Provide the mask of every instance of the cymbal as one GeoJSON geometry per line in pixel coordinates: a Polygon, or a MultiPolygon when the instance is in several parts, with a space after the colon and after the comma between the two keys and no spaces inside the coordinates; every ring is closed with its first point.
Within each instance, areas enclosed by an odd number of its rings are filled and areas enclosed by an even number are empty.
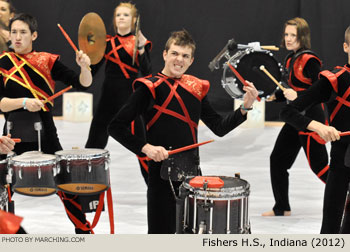
{"type": "Polygon", "coordinates": [[[78,33],[78,38],[79,48],[87,54],[90,58],[92,65],[97,64],[103,57],[105,52],[106,44],[106,29],[103,21],[100,16],[96,13],[90,12],[83,17],[80,23],[78,33]]]}

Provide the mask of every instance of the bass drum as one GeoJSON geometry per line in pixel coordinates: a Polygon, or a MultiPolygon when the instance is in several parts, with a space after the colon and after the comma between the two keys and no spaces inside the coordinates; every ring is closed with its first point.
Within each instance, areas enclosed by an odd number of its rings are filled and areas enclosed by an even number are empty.
{"type": "MultiPolygon", "coordinates": [[[[255,87],[259,92],[259,97],[262,99],[266,99],[278,89],[278,87],[264,72],[260,70],[260,66],[264,66],[278,82],[282,77],[283,67],[273,56],[271,52],[267,50],[256,51],[250,47],[249,49],[237,51],[229,60],[227,63],[232,65],[244,79],[254,83],[255,87]]],[[[242,99],[244,94],[243,85],[234,74],[228,65],[229,64],[224,63],[223,70],[222,85],[226,92],[232,97],[236,99],[242,99]]]]}

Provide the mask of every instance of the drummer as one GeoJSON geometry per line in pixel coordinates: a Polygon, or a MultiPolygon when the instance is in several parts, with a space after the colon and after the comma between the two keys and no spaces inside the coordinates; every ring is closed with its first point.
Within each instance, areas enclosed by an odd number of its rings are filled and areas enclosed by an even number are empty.
{"type": "MultiPolygon", "coordinates": [[[[184,74],[193,62],[196,45],[190,34],[185,30],[173,32],[166,43],[163,53],[164,65],[162,71],[150,77],[136,79],[133,85],[135,91],[130,97],[127,102],[113,119],[109,127],[109,134],[132,152],[138,155],[145,154],[150,158],[149,181],[147,197],[148,203],[148,233],[175,233],[176,214],[174,197],[169,181],[162,179],[160,174],[163,161],[168,158],[168,150],[172,147],[173,149],[196,143],[199,118],[218,136],[223,136],[246,120],[247,112],[251,109],[258,92],[252,83],[243,88],[245,92],[243,104],[240,108],[223,116],[219,115],[212,107],[207,96],[210,86],[209,82],[190,75],[184,74]],[[147,125],[147,141],[143,138],[132,135],[129,125],[139,115],[143,116],[147,125]]],[[[181,182],[173,180],[172,183],[177,193],[181,182]]],[[[196,169],[193,173],[200,174],[196,169]]],[[[194,154],[192,158],[197,158],[194,154]]]]}
{"type": "MultiPolygon", "coordinates": [[[[77,88],[81,89],[85,89],[91,85],[92,80],[92,76],[89,70],[90,60],[88,56],[81,51],[76,53],[76,61],[80,68],[80,75],[71,70],[59,61],[59,55],[43,52],[39,52],[33,51],[33,43],[38,36],[36,19],[30,15],[21,13],[15,16],[9,23],[11,41],[14,47],[14,51],[3,53],[0,58],[0,73],[2,77],[0,80],[0,110],[5,113],[6,124],[5,122],[4,132],[11,132],[13,137],[21,138],[22,142],[15,145],[14,150],[17,155],[27,151],[38,150],[38,134],[34,128],[34,124],[37,125],[37,129],[43,128],[40,133],[42,141],[41,145],[43,153],[53,154],[57,151],[62,149],[57,135],[57,131],[53,120],[52,111],[53,103],[46,99],[54,93],[56,80],[61,81],[67,85],[72,85],[77,88]],[[11,125],[12,123],[12,127],[5,127],[11,125]]],[[[74,195],[67,195],[63,200],[65,207],[72,215],[68,215],[77,218],[80,222],[75,224],[77,233],[89,233],[89,230],[84,231],[83,225],[88,225],[84,216],[79,209],[79,204],[73,200],[74,195]]]]}
{"type": "MultiPolygon", "coordinates": [[[[135,5],[129,2],[121,2],[114,10],[113,24],[116,35],[112,36],[107,35],[107,44],[104,57],[106,59],[105,70],[105,77],[101,89],[102,93],[92,120],[88,138],[85,148],[98,148],[103,149],[107,146],[108,138],[107,127],[113,117],[126,102],[132,91],[132,83],[137,77],[144,76],[151,74],[151,62],[150,57],[151,43],[142,33],[140,29],[136,35],[131,34],[135,31],[138,11],[135,5]],[[133,65],[133,56],[135,52],[135,62],[133,65]]],[[[135,121],[131,127],[134,129],[135,134],[144,137],[144,127],[141,118],[135,118],[135,121]]],[[[140,170],[147,185],[148,179],[147,164],[144,160],[140,160],[140,170]]],[[[98,64],[92,66],[93,73],[101,67],[105,60],[101,60],[98,64]]],[[[145,155],[140,153],[141,157],[145,155]]]]}
{"type": "MultiPolygon", "coordinates": [[[[272,152],[270,156],[270,171],[273,194],[275,199],[275,203],[272,209],[262,214],[262,216],[287,216],[291,215],[291,211],[288,192],[289,190],[289,176],[288,171],[292,166],[302,146],[307,157],[308,162],[312,170],[322,182],[326,182],[329,167],[328,164],[328,155],[325,145],[319,143],[311,137],[310,132],[303,132],[299,131],[286,122],[282,128],[277,138],[272,152]]],[[[303,18],[297,17],[286,22],[284,26],[284,30],[282,42],[282,46],[292,52],[286,57],[285,66],[288,72],[288,83],[289,87],[284,90],[279,90],[269,99],[278,102],[289,100],[292,101],[301,95],[317,80],[321,67],[321,61],[314,52],[310,51],[311,45],[311,41],[310,30],[307,22],[303,18]]],[[[320,103],[305,110],[306,116],[323,123],[325,122],[325,113],[320,103]]]]}

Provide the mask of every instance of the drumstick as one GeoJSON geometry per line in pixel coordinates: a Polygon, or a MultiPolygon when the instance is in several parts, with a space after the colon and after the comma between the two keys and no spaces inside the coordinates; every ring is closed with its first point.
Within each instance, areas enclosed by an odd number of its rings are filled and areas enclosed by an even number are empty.
{"type": "Polygon", "coordinates": [[[264,72],[266,75],[270,77],[273,82],[275,82],[276,85],[283,91],[285,91],[285,88],[272,76],[264,66],[265,65],[261,65],[260,68],[260,70],[264,72]]]}
{"type": "Polygon", "coordinates": [[[261,46],[260,45],[261,49],[268,50],[278,51],[279,49],[279,48],[273,45],[264,45],[266,46],[261,46]]]}
{"type": "MultiPolygon", "coordinates": [[[[170,151],[168,151],[169,156],[170,155],[174,154],[188,150],[192,149],[205,144],[213,142],[215,140],[210,140],[203,142],[190,145],[186,146],[170,151]]],[[[148,157],[147,156],[146,160],[149,161],[152,159],[148,157]]]]}
{"type": "MultiPolygon", "coordinates": [[[[16,143],[20,143],[21,141],[21,139],[19,138],[11,138],[11,140],[12,140],[16,143]]],[[[4,143],[3,142],[0,138],[0,143],[4,143]]]]}
{"type": "Polygon", "coordinates": [[[64,93],[69,90],[72,89],[72,86],[70,86],[64,89],[49,97],[44,103],[51,101],[64,93]]]}
{"type": "Polygon", "coordinates": [[[343,136],[349,136],[350,135],[350,131],[345,131],[347,132],[342,132],[338,135],[343,136]]]}
{"type": "MultiPolygon", "coordinates": [[[[244,86],[249,86],[244,79],[232,65],[228,62],[227,63],[227,64],[235,75],[241,82],[244,86]]],[[[259,96],[258,96],[256,98],[260,103],[261,99],[259,96]]]]}
{"type": "MultiPolygon", "coordinates": [[[[64,36],[75,52],[78,52],[79,51],[69,36],[60,24],[57,24],[59,28],[64,36]]],[[[89,70],[90,72],[91,70],[91,69],[88,65],[87,67],[89,70]]]]}
{"type": "Polygon", "coordinates": [[[69,35],[68,35],[60,24],[57,24],[61,31],[64,36],[75,52],[79,51],[78,50],[77,48],[70,38],[69,35]]]}
{"type": "Polygon", "coordinates": [[[133,52],[132,65],[136,64],[135,63],[136,56],[137,52],[138,42],[138,35],[140,27],[140,16],[139,14],[136,22],[135,37],[135,42],[133,52]]]}

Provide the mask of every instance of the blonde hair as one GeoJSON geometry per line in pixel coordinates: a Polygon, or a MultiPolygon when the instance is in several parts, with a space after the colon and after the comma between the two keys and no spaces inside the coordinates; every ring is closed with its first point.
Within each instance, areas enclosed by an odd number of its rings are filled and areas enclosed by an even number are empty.
{"type": "MultiPolygon", "coordinates": [[[[311,38],[309,26],[306,20],[300,17],[296,17],[294,18],[289,20],[284,24],[284,28],[283,35],[285,31],[285,30],[288,25],[292,25],[296,26],[297,32],[297,40],[298,40],[300,44],[300,48],[307,49],[311,49],[311,38]]],[[[284,34],[282,39],[281,46],[284,47],[285,47],[285,43],[284,34]]]]}
{"type": "Polygon", "coordinates": [[[349,46],[350,42],[350,27],[349,25],[345,31],[345,44],[346,42],[349,46]]]}
{"type": "MultiPolygon", "coordinates": [[[[138,11],[135,4],[133,4],[130,2],[123,2],[119,3],[114,10],[113,19],[113,23],[114,31],[117,32],[116,17],[116,12],[119,7],[125,7],[130,9],[131,11],[132,20],[138,16],[138,11]]],[[[132,22],[132,26],[131,28],[133,32],[135,29],[135,24],[136,23],[132,22]]]]}

